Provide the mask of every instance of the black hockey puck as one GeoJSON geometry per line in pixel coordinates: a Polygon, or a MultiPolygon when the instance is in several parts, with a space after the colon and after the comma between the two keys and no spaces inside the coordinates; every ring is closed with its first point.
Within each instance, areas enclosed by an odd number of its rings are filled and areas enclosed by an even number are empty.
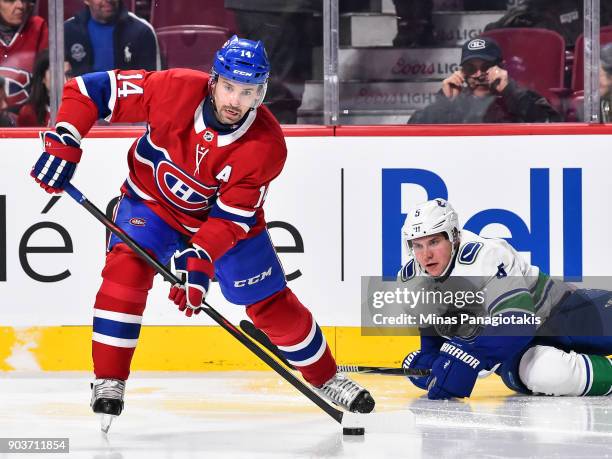
{"type": "Polygon", "coordinates": [[[343,427],[343,435],[357,435],[357,436],[366,434],[365,433],[365,428],[363,427],[343,427]]]}

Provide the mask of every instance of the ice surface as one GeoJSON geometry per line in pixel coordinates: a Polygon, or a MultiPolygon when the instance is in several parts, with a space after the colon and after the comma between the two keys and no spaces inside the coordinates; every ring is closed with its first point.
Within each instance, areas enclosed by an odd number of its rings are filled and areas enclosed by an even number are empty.
{"type": "Polygon", "coordinates": [[[0,373],[0,437],[70,437],[70,456],[47,454],[41,457],[129,459],[133,458],[274,457],[408,457],[412,458],[505,457],[612,457],[612,397],[574,398],[529,397],[512,394],[494,377],[479,381],[473,397],[468,401],[429,401],[403,377],[360,375],[354,378],[370,389],[377,401],[377,413],[357,417],[366,428],[365,437],[342,437],[342,427],[271,372],[163,373],[134,373],[127,384],[125,411],[113,423],[108,436],[101,435],[99,418],[89,411],[90,375],[83,373],[0,373]]]}

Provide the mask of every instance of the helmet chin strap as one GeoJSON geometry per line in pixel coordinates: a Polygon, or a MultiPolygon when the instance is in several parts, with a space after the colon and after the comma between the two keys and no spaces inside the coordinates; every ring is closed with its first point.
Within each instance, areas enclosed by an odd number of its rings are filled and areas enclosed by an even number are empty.
{"type": "Polygon", "coordinates": [[[447,232],[451,246],[451,252],[448,264],[442,273],[438,276],[431,276],[438,280],[443,281],[449,276],[451,271],[454,266],[457,254],[457,250],[460,244],[460,231],[456,228],[449,233],[447,232]]]}
{"type": "Polygon", "coordinates": [[[448,264],[444,270],[440,275],[436,276],[432,276],[436,280],[442,281],[446,279],[450,274],[455,264],[455,260],[457,255],[457,248],[458,244],[454,243],[453,242],[451,253],[448,264]]]}
{"type": "Polygon", "coordinates": [[[208,93],[210,97],[214,112],[218,114],[217,110],[214,95],[214,88],[216,84],[218,79],[218,75],[211,75],[211,76],[208,82],[208,93]]]}

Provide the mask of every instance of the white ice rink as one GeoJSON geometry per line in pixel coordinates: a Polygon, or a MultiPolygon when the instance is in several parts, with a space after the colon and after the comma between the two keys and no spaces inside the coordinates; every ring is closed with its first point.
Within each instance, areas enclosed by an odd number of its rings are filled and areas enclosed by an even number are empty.
{"type": "MultiPolygon", "coordinates": [[[[0,437],[69,437],[71,454],[46,454],[40,457],[93,458],[97,459],[239,457],[328,457],[491,458],[513,457],[596,458],[612,457],[612,397],[576,398],[529,397],[513,395],[494,377],[479,381],[474,396],[469,402],[453,401],[432,401],[418,397],[421,393],[401,377],[364,375],[355,378],[370,389],[377,401],[377,412],[364,418],[365,437],[343,437],[341,427],[272,372],[220,372],[216,373],[134,373],[127,384],[125,412],[115,420],[107,437],[100,434],[98,418],[89,411],[89,373],[50,373],[44,376],[37,374],[0,373],[0,437]]],[[[36,456],[31,454],[0,454],[9,459],[36,456]]]]}

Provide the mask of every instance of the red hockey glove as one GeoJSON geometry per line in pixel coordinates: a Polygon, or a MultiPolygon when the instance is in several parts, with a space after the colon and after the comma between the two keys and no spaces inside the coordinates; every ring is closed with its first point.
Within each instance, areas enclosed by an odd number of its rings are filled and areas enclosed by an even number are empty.
{"type": "Polygon", "coordinates": [[[178,306],[180,311],[184,311],[186,316],[189,317],[200,312],[202,304],[209,288],[210,280],[214,275],[214,266],[205,251],[196,246],[187,249],[181,252],[177,251],[174,256],[174,262],[177,275],[183,279],[185,285],[176,285],[171,287],[169,297],[178,306]]]}
{"type": "Polygon", "coordinates": [[[77,165],[80,160],[82,153],[79,141],[68,132],[59,133],[52,131],[46,131],[41,134],[44,151],[34,166],[30,174],[41,187],[49,193],[61,193],[74,174],[77,165]]]}

